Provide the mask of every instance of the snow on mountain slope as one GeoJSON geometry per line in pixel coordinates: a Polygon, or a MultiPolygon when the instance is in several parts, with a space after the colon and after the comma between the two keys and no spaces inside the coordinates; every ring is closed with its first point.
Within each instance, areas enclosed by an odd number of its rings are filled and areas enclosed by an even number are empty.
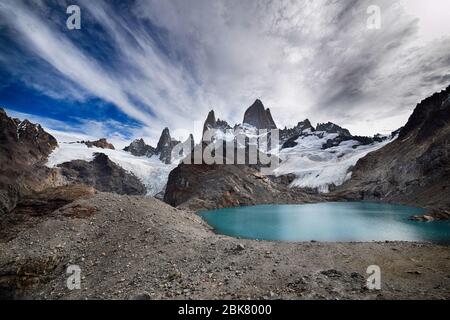
{"type": "MultiPolygon", "coordinates": [[[[337,139],[338,134],[319,131],[312,131],[308,129],[296,140],[297,146],[280,150],[271,150],[282,160],[279,166],[273,173],[277,176],[291,174],[296,176],[290,187],[310,188],[316,189],[320,192],[329,192],[330,185],[339,186],[351,177],[351,169],[359,159],[389,143],[392,139],[365,145],[355,140],[347,140],[334,147],[323,149],[323,145],[329,140],[337,139]]],[[[125,151],[96,148],[88,148],[85,144],[65,142],[77,140],[69,137],[57,137],[60,146],[49,156],[47,166],[54,167],[62,163],[74,160],[81,160],[90,161],[94,158],[93,154],[97,152],[104,153],[114,162],[126,170],[136,175],[147,188],[148,195],[154,196],[163,190],[167,182],[169,174],[177,165],[180,159],[176,159],[172,164],[165,164],[156,156],[150,158],[146,157],[137,157],[125,151]]],[[[232,141],[239,135],[248,136],[252,145],[258,138],[261,139],[266,133],[260,135],[257,129],[248,125],[242,125],[233,130],[224,132],[219,130],[215,132],[213,136],[214,144],[218,144],[220,140],[232,141]]],[[[267,147],[262,144],[261,151],[265,152],[267,147]]],[[[238,148],[243,148],[243,145],[238,145],[238,148]]]]}
{"type": "Polygon", "coordinates": [[[343,141],[337,146],[322,150],[322,146],[330,139],[335,139],[338,135],[318,131],[300,137],[296,141],[298,144],[294,147],[281,150],[278,155],[282,161],[279,167],[275,171],[276,175],[294,174],[297,178],[292,182],[291,187],[312,188],[324,193],[329,192],[329,186],[333,184],[337,186],[342,184],[351,177],[351,167],[355,165],[359,159],[393,141],[389,140],[368,145],[362,145],[357,141],[353,140],[343,141]]]}
{"type": "MultiPolygon", "coordinates": [[[[387,138],[382,142],[375,142],[371,144],[365,145],[356,140],[349,140],[340,142],[340,137],[338,133],[331,133],[323,131],[313,131],[309,129],[305,129],[296,141],[297,145],[295,147],[282,149],[274,149],[270,151],[279,157],[281,162],[278,168],[273,171],[276,176],[291,174],[295,175],[296,179],[292,182],[291,187],[308,188],[316,189],[320,192],[324,193],[329,192],[330,185],[338,186],[342,184],[351,177],[351,173],[350,169],[356,164],[359,159],[391,142],[392,140],[387,138]],[[323,147],[329,140],[337,142],[337,146],[324,149],[323,147]]],[[[267,142],[267,132],[261,134],[255,127],[245,124],[237,127],[233,130],[228,130],[225,132],[217,129],[214,133],[214,144],[218,147],[222,141],[232,141],[239,135],[243,135],[250,139],[250,144],[256,143],[257,139],[267,142]]],[[[261,152],[267,152],[267,146],[264,142],[259,146],[261,152]]],[[[245,146],[238,143],[237,148],[244,148],[245,146]]]]}
{"type": "Polygon", "coordinates": [[[46,165],[49,167],[54,167],[62,163],[74,160],[81,160],[90,161],[94,158],[93,153],[105,153],[112,161],[133,174],[140,179],[147,189],[148,195],[153,196],[157,194],[163,190],[167,182],[169,173],[176,167],[176,164],[167,165],[162,162],[156,157],[149,158],[145,157],[136,157],[122,150],[115,150],[96,148],[88,148],[85,144],[75,143],[60,142],[58,148],[54,150],[50,156],[46,165]]]}

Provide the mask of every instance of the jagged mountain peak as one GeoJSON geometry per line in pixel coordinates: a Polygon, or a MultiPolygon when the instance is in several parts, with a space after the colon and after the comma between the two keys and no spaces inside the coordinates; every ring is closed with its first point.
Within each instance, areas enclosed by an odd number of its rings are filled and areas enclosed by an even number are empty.
{"type": "Polygon", "coordinates": [[[330,133],[336,133],[344,137],[350,137],[352,136],[349,130],[341,127],[331,122],[326,122],[328,123],[319,123],[316,128],[317,131],[324,131],[330,133]]]}
{"type": "Polygon", "coordinates": [[[167,128],[164,128],[160,137],[159,141],[157,145],[157,150],[161,150],[166,144],[169,144],[172,139],[171,137],[169,128],[165,127],[167,128]]]}
{"type": "Polygon", "coordinates": [[[302,131],[307,130],[305,129],[309,129],[313,131],[316,129],[312,126],[312,125],[309,119],[305,119],[305,120],[298,122],[296,128],[301,130],[302,131]]]}
{"type": "Polygon", "coordinates": [[[210,110],[208,114],[207,120],[208,119],[213,119],[215,122],[215,112],[214,110],[210,110]]]}
{"type": "Polygon", "coordinates": [[[275,123],[271,114],[270,109],[266,109],[260,99],[256,99],[254,103],[247,109],[244,115],[244,119],[243,123],[251,125],[259,129],[276,129],[277,127],[275,123]]]}
{"type": "Polygon", "coordinates": [[[216,123],[215,113],[214,110],[211,110],[208,114],[208,115],[204,123],[203,129],[203,133],[204,133],[209,129],[214,127],[216,123]]]}
{"type": "Polygon", "coordinates": [[[218,129],[223,131],[231,128],[227,122],[218,118],[216,119],[214,110],[211,110],[208,114],[207,118],[204,123],[203,129],[203,133],[210,129],[218,129]]]}
{"type": "Polygon", "coordinates": [[[435,134],[440,129],[446,126],[450,123],[450,85],[447,88],[421,101],[416,107],[405,126],[399,131],[399,138],[403,139],[416,130],[418,130],[416,138],[415,138],[418,143],[424,141],[435,134]]]}
{"type": "Polygon", "coordinates": [[[135,156],[142,157],[140,156],[145,156],[149,157],[153,156],[156,152],[155,148],[151,146],[146,144],[144,140],[141,138],[133,141],[129,146],[124,148],[123,150],[130,153],[135,156]]]}
{"type": "Polygon", "coordinates": [[[166,164],[170,164],[172,160],[172,151],[175,146],[181,142],[176,140],[171,137],[169,128],[165,127],[163,130],[156,149],[156,153],[160,155],[160,160],[166,164]]]}

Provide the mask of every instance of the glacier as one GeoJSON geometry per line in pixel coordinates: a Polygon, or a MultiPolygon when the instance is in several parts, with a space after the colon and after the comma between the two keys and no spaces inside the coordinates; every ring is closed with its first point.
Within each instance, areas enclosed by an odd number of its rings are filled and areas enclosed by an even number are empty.
{"type": "Polygon", "coordinates": [[[54,150],[49,157],[46,166],[52,168],[60,164],[74,160],[79,160],[92,161],[94,157],[94,153],[104,153],[115,163],[127,171],[134,174],[146,187],[148,196],[154,196],[163,191],[167,182],[169,174],[178,164],[165,164],[156,157],[136,157],[129,153],[122,150],[116,150],[97,148],[88,148],[85,144],[68,142],[59,142],[59,147],[54,150]]]}
{"type": "Polygon", "coordinates": [[[300,136],[296,141],[297,145],[291,148],[282,149],[278,154],[281,161],[280,166],[273,172],[277,176],[292,174],[296,177],[290,186],[293,187],[317,189],[320,193],[328,193],[331,185],[339,186],[352,177],[351,169],[358,161],[369,153],[377,150],[394,140],[392,139],[387,139],[381,142],[377,142],[367,145],[363,145],[359,142],[355,140],[342,141],[339,145],[325,149],[321,147],[330,139],[334,139],[339,135],[318,131],[315,132],[300,136]]]}

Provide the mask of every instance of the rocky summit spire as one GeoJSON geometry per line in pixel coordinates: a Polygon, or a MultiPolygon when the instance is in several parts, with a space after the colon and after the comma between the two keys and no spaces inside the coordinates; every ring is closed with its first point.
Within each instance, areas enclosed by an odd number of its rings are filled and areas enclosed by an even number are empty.
{"type": "Polygon", "coordinates": [[[171,161],[171,156],[172,146],[171,144],[172,140],[171,138],[169,129],[166,127],[163,131],[157,145],[156,152],[161,155],[160,156],[161,161],[165,162],[166,163],[170,163],[171,161]]]}
{"type": "Polygon", "coordinates": [[[277,127],[273,119],[271,114],[270,109],[265,109],[265,108],[261,101],[258,98],[253,104],[253,105],[249,107],[245,113],[243,123],[251,125],[259,129],[276,129],[277,127]]]}
{"type": "Polygon", "coordinates": [[[205,121],[203,129],[203,133],[204,133],[209,129],[214,127],[216,123],[216,120],[214,110],[211,110],[208,114],[207,118],[205,121]]]}
{"type": "Polygon", "coordinates": [[[166,164],[170,164],[172,160],[172,151],[175,146],[181,142],[172,139],[170,133],[169,129],[166,127],[163,131],[160,138],[156,149],[156,153],[160,155],[160,160],[166,164]]]}
{"type": "Polygon", "coordinates": [[[207,118],[204,123],[203,130],[203,134],[208,130],[215,129],[223,131],[225,131],[229,129],[232,129],[226,121],[220,120],[218,117],[216,120],[215,114],[213,110],[211,110],[208,114],[207,118]]]}
{"type": "Polygon", "coordinates": [[[159,141],[157,145],[157,151],[160,152],[166,147],[170,145],[171,139],[169,128],[165,127],[160,137],[159,141]]]}
{"type": "Polygon", "coordinates": [[[301,121],[297,123],[296,129],[298,132],[302,132],[309,129],[309,130],[313,131],[315,130],[311,123],[309,119],[305,119],[304,121],[301,121]]]}

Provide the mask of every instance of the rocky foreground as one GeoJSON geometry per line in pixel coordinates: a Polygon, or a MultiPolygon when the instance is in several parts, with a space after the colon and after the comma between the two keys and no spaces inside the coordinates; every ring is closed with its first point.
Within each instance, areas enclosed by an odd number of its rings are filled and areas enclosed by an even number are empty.
{"type": "MultiPolygon", "coordinates": [[[[0,298],[63,299],[312,299],[450,299],[450,251],[448,246],[417,243],[288,243],[243,240],[217,235],[193,212],[177,209],[153,198],[109,194],[81,188],[77,191],[71,190],[67,194],[79,194],[82,199],[47,203],[53,205],[52,210],[43,210],[38,214],[30,207],[23,207],[10,214],[18,216],[16,220],[6,221],[11,226],[0,230],[0,298]],[[382,290],[374,291],[365,289],[368,265],[379,265],[382,273],[382,290]],[[74,264],[81,267],[81,290],[69,291],[66,286],[66,267],[74,264]]],[[[60,194],[57,199],[63,199],[65,194],[60,194]]],[[[45,203],[37,202],[44,209],[45,203]]]]}

